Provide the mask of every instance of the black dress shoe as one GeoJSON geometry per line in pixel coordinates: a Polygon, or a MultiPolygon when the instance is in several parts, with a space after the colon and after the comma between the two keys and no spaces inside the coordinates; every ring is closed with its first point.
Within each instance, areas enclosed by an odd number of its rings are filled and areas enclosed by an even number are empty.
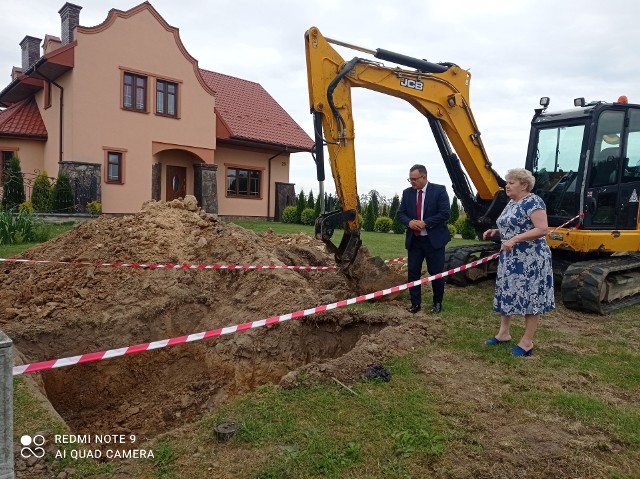
{"type": "Polygon", "coordinates": [[[409,312],[413,314],[414,314],[420,311],[421,307],[421,305],[419,304],[412,304],[408,309],[409,312]]]}
{"type": "Polygon", "coordinates": [[[434,303],[434,304],[431,310],[431,313],[440,313],[442,310],[442,303],[434,303]]]}

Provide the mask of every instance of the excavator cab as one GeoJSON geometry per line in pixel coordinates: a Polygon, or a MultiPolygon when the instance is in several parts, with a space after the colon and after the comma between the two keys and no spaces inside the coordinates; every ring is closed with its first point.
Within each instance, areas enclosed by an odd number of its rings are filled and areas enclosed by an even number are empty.
{"type": "Polygon", "coordinates": [[[562,276],[562,297],[566,306],[603,314],[623,306],[640,302],[640,226],[638,220],[638,211],[640,188],[640,105],[629,104],[623,96],[617,103],[593,102],[586,105],[582,98],[575,101],[575,108],[551,113],[543,109],[537,109],[532,121],[526,166],[536,177],[534,192],[545,201],[551,232],[547,240],[553,252],[554,270],[562,276]]]}

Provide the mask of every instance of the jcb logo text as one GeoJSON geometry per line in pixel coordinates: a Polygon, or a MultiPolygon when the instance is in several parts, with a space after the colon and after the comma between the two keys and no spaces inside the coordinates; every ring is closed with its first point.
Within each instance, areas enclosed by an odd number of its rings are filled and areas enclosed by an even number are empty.
{"type": "Polygon", "coordinates": [[[405,78],[401,80],[400,85],[409,88],[421,91],[423,90],[423,82],[410,79],[406,78],[405,78]]]}

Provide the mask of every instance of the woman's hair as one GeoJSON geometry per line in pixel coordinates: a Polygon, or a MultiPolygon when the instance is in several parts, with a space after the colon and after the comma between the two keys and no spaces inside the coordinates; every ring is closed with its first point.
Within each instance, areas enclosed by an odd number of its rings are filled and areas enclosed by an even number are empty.
{"type": "Polygon", "coordinates": [[[513,180],[518,181],[525,185],[528,192],[532,191],[535,184],[535,178],[531,172],[523,168],[515,168],[507,171],[505,178],[513,180]]]}

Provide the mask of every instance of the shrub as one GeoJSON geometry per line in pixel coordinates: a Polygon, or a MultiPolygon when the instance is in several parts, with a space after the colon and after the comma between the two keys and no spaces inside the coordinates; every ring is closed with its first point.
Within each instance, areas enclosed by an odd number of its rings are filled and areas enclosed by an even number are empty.
{"type": "Polygon", "coordinates": [[[101,203],[97,201],[92,201],[86,204],[87,212],[91,215],[100,215],[102,212],[101,203]]]}
{"type": "Polygon", "coordinates": [[[22,210],[17,213],[10,211],[0,211],[0,244],[17,244],[25,242],[32,242],[38,239],[37,227],[39,223],[32,213],[22,210]]]}
{"type": "Polygon", "coordinates": [[[50,210],[51,206],[51,199],[52,191],[50,182],[45,170],[35,179],[31,196],[31,200],[34,210],[40,212],[46,212],[50,210]]]}
{"type": "Polygon", "coordinates": [[[20,204],[25,202],[26,199],[24,185],[24,181],[20,165],[20,159],[15,155],[10,159],[8,167],[4,173],[4,184],[2,202],[2,209],[9,210],[17,209],[20,204]]]}
{"type": "Polygon", "coordinates": [[[290,224],[296,223],[297,211],[297,210],[296,206],[288,206],[283,210],[282,217],[282,222],[285,223],[292,223],[290,224]]]}
{"type": "Polygon", "coordinates": [[[390,217],[381,216],[376,219],[374,228],[374,232],[387,233],[391,230],[393,222],[390,217]]]}
{"type": "Polygon", "coordinates": [[[463,239],[472,240],[476,239],[476,231],[472,224],[465,218],[463,222],[462,223],[462,229],[458,230],[461,235],[463,239]]]}
{"type": "Polygon", "coordinates": [[[455,226],[451,224],[448,224],[447,226],[450,234],[453,239],[457,233],[457,231],[455,226]]]}
{"type": "Polygon", "coordinates": [[[24,211],[28,213],[34,213],[34,208],[31,201],[26,201],[22,203],[21,203],[18,208],[20,212],[24,211]]]}
{"type": "Polygon", "coordinates": [[[396,234],[401,234],[405,233],[406,229],[406,228],[398,219],[394,217],[391,230],[396,234]]]}
{"type": "Polygon", "coordinates": [[[304,225],[313,225],[315,222],[316,217],[314,208],[306,208],[302,211],[301,216],[301,223],[304,225]]]}
{"type": "Polygon", "coordinates": [[[58,213],[73,212],[74,208],[74,202],[73,193],[69,176],[66,172],[62,171],[59,174],[52,191],[52,211],[58,213]]]}

